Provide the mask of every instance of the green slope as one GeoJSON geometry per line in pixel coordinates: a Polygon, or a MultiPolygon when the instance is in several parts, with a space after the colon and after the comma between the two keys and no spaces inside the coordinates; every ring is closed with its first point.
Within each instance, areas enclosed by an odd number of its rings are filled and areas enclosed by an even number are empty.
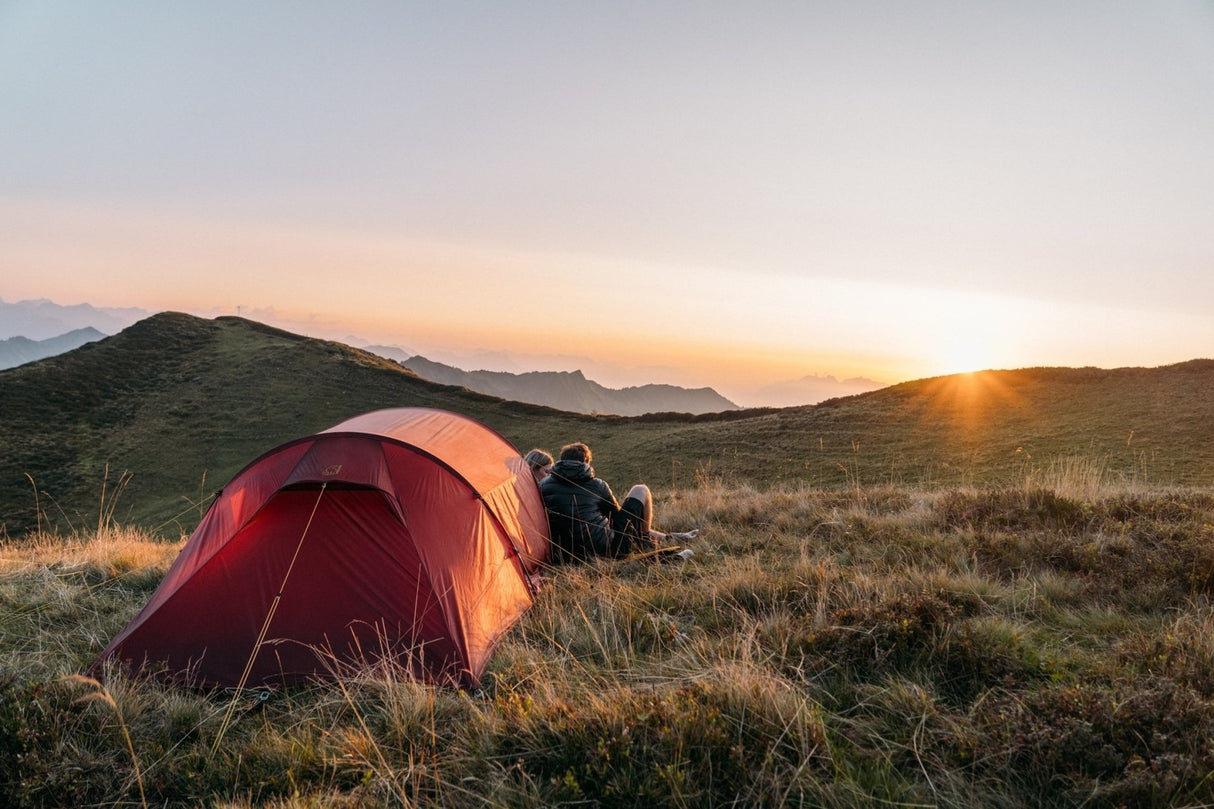
{"type": "Polygon", "coordinates": [[[1129,481],[1169,485],[1209,485],[1214,482],[1214,360],[1196,360],[1154,369],[1040,368],[955,375],[911,382],[865,394],[723,424],[710,435],[673,432],[658,450],[705,463],[711,456],[720,475],[740,479],[788,479],[820,485],[895,483],[923,485],[1016,484],[1054,472],[1061,474],[1078,462],[1116,482],[1129,481]]]}
{"type": "Polygon", "coordinates": [[[112,337],[47,360],[0,372],[0,522],[11,535],[35,526],[38,510],[60,528],[94,526],[105,508],[119,520],[152,526],[169,535],[192,528],[201,514],[199,504],[256,456],[288,440],[322,430],[350,416],[383,407],[424,406],[460,411],[497,429],[522,450],[583,439],[596,450],[595,468],[620,492],[639,479],[661,488],[689,486],[708,479],[759,485],[785,481],[824,486],[851,486],[890,482],[933,485],[1017,483],[1060,459],[1080,457],[1096,462],[1109,474],[1157,483],[1214,484],[1214,361],[1202,360],[1156,369],[1033,369],[979,373],[918,381],[809,407],[696,416],[670,414],[632,418],[583,416],[506,401],[422,380],[393,362],[341,344],[307,338],[238,318],[203,319],[168,312],[147,319],[112,337]],[[107,469],[110,495],[123,472],[132,475],[120,497],[102,502],[107,469]]]}
{"type": "Polygon", "coordinates": [[[38,483],[41,511],[60,526],[96,524],[108,468],[110,493],[123,471],[133,475],[114,507],[119,520],[158,525],[183,511],[179,523],[188,530],[200,516],[189,504],[207,497],[256,456],[287,440],[321,430],[351,416],[382,407],[423,406],[459,410],[490,424],[511,438],[533,434],[530,423],[540,418],[553,425],[562,422],[556,411],[508,402],[424,381],[394,363],[336,343],[305,338],[238,318],[203,319],[168,312],[147,319],[115,336],[64,355],[0,373],[0,443],[6,450],[0,460],[0,518],[10,533],[30,527],[35,521],[35,496],[27,474],[38,483]]]}

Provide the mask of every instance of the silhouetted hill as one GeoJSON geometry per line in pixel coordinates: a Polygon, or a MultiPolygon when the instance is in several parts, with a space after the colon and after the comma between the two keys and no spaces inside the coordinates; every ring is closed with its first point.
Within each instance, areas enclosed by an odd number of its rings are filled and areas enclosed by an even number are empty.
{"type": "Polygon", "coordinates": [[[671,385],[657,384],[611,389],[586,378],[581,371],[563,372],[554,371],[532,372],[518,374],[480,370],[471,372],[430,360],[420,355],[405,359],[401,364],[425,379],[458,386],[502,398],[544,405],[571,412],[612,414],[630,416],[661,412],[673,412],[698,414],[740,409],[737,405],[710,388],[689,389],[671,385]]]}
{"type": "Polygon", "coordinates": [[[85,327],[51,338],[40,340],[33,340],[20,336],[0,340],[0,370],[9,368],[69,351],[87,343],[96,341],[105,337],[103,333],[91,327],[85,327]]]}
{"type": "Polygon", "coordinates": [[[1085,458],[1109,475],[1149,483],[1211,485],[1214,473],[1214,361],[1199,360],[1153,369],[1045,368],[986,372],[921,380],[813,406],[692,415],[588,416],[505,400],[425,380],[396,363],[344,344],[307,338],[239,318],[204,319],[166,312],[146,319],[116,335],[57,356],[0,372],[0,522],[13,534],[36,525],[38,514],[61,527],[95,525],[101,512],[172,534],[192,528],[211,493],[257,456],[285,441],[324,429],[352,415],[384,407],[429,406],[462,412],[495,428],[522,450],[582,440],[595,450],[595,469],[619,491],[642,479],[659,488],[715,485],[717,481],[751,485],[869,486],[889,482],[911,485],[1029,485],[1053,463],[1085,458]],[[113,496],[123,472],[132,476],[124,491],[113,496]]]}

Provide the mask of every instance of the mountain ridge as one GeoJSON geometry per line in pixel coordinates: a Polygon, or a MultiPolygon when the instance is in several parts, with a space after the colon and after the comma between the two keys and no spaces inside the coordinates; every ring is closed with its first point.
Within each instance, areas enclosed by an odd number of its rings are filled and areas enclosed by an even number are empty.
{"type": "Polygon", "coordinates": [[[831,375],[808,374],[798,378],[771,383],[758,388],[755,393],[760,399],[777,407],[792,407],[807,404],[813,404],[833,398],[858,394],[880,389],[889,385],[864,377],[853,377],[841,379],[831,375]]]}
{"type": "Polygon", "coordinates": [[[77,329],[52,337],[40,340],[32,340],[23,336],[16,336],[0,340],[0,370],[12,367],[70,351],[90,342],[94,342],[108,336],[90,326],[77,329]]]}
{"type": "Polygon", "coordinates": [[[597,471],[619,490],[643,480],[660,491],[725,484],[748,486],[869,487],[889,483],[931,487],[943,485],[1026,486],[1068,459],[1087,458],[1101,474],[1151,484],[1209,486],[1214,477],[1214,360],[1197,360],[1151,369],[1024,369],[935,377],[807,406],[699,414],[656,413],[635,417],[578,414],[499,398],[429,381],[387,359],[337,342],[318,340],[233,316],[211,320],[164,312],[73,351],[0,372],[0,531],[15,535],[40,525],[93,526],[107,516],[160,531],[189,530],[204,510],[211,492],[253,459],[281,443],[319,431],[357,414],[386,407],[435,407],[463,413],[497,430],[523,452],[536,445],[551,450],[576,439],[593,446],[597,471]]]}
{"type": "Polygon", "coordinates": [[[612,389],[590,380],[580,371],[535,371],[520,373],[497,371],[467,371],[417,355],[400,362],[404,367],[431,381],[460,386],[479,392],[512,400],[540,404],[571,412],[590,414],[602,413],[629,416],[637,416],[654,412],[683,412],[695,414],[741,409],[710,387],[690,389],[668,384],[652,384],[612,389]]]}
{"type": "Polygon", "coordinates": [[[0,299],[0,339],[20,336],[35,341],[45,340],[82,328],[92,327],[105,334],[113,334],[150,315],[146,310],[132,307],[125,308],[95,307],[86,303],[70,305],[59,304],[45,298],[10,302],[0,299]]]}
{"type": "MultiPolygon", "coordinates": [[[[414,365],[427,367],[433,380],[518,401],[532,402],[575,412],[635,415],[657,411],[693,412],[700,413],[739,407],[711,388],[687,388],[675,385],[645,385],[610,388],[588,378],[574,384],[558,378],[559,371],[511,371],[465,370],[450,362],[441,362],[395,345],[368,344],[352,334],[338,341],[405,364],[414,359],[414,365]]],[[[113,334],[153,314],[141,309],[95,307],[90,304],[63,305],[44,298],[14,302],[0,301],[0,370],[78,347],[69,343],[41,350],[30,347],[25,341],[39,342],[59,337],[69,329],[94,328],[101,334],[113,334]],[[5,347],[6,338],[15,341],[5,347]]]]}

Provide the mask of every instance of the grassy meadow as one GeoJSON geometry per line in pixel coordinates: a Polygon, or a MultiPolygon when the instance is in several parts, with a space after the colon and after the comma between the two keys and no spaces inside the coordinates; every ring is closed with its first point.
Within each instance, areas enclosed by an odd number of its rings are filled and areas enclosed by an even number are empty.
{"type": "Polygon", "coordinates": [[[379,356],[234,318],[207,320],[165,312],[68,354],[0,372],[0,787],[0,807],[168,807],[352,809],[356,807],[1149,807],[1214,806],[1214,371],[1212,359],[1147,369],[1020,369],[925,379],[809,407],[705,415],[581,416],[430,383],[379,356]],[[323,684],[268,692],[194,691],[108,673],[98,682],[81,674],[152,594],[218,486],[270,448],[379,407],[430,406],[462,412],[492,427],[523,450],[581,440],[595,448],[595,467],[619,491],[642,479],[658,493],[658,527],[702,529],[689,562],[607,562],[548,571],[539,601],[499,644],[480,695],[422,686],[385,664],[323,684]]]}
{"type": "Polygon", "coordinates": [[[659,491],[659,525],[703,530],[687,563],[609,562],[550,570],[539,602],[499,645],[480,696],[418,685],[385,665],[328,683],[261,694],[188,691],[111,673],[102,684],[79,675],[150,595],[181,545],[102,516],[90,530],[5,537],[0,552],[0,807],[536,807],[907,806],[974,807],[1192,807],[1214,805],[1214,500],[1210,489],[1154,485],[1110,475],[1103,462],[1073,462],[1029,470],[1018,485],[922,487],[890,484],[746,486],[703,471],[691,485],[659,491]]]}

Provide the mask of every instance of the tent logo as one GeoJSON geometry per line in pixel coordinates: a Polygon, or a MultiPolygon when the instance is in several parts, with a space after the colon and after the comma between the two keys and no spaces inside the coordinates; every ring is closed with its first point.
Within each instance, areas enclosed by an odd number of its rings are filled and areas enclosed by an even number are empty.
{"type": "Polygon", "coordinates": [[[322,475],[324,477],[330,477],[339,474],[342,468],[342,464],[335,464],[327,467],[323,470],[322,475]]]}

